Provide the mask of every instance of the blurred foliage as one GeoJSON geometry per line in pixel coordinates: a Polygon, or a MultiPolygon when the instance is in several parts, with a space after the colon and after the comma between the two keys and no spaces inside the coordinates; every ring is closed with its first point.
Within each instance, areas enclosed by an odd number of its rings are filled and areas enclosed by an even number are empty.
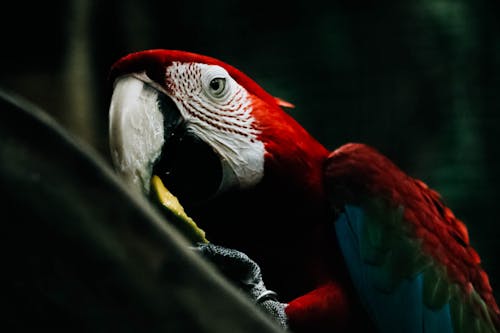
{"type": "Polygon", "coordinates": [[[500,94],[496,91],[500,85],[500,2],[485,0],[380,0],[291,1],[281,4],[264,1],[165,1],[151,0],[97,1],[74,0],[45,2],[13,2],[10,10],[2,11],[0,22],[3,45],[0,85],[16,90],[48,110],[63,124],[107,156],[107,112],[110,90],[107,74],[112,62],[129,52],[152,48],[182,49],[214,56],[243,70],[270,92],[297,105],[290,113],[331,150],[348,141],[365,142],[379,149],[412,175],[422,179],[442,194],[450,207],[469,227],[472,242],[479,252],[497,293],[500,288],[500,263],[498,259],[500,228],[496,211],[500,184],[500,152],[498,128],[500,121],[500,94]]]}

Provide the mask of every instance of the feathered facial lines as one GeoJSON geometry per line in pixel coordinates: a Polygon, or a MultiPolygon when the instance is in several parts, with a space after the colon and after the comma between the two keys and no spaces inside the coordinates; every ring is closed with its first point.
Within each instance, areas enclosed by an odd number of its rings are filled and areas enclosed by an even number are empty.
{"type": "Polygon", "coordinates": [[[166,91],[178,106],[187,122],[192,122],[193,126],[210,127],[214,130],[245,136],[251,136],[257,134],[252,124],[251,107],[247,91],[242,87],[220,66],[195,63],[179,63],[173,62],[166,70],[166,91]]]}
{"type": "MultiPolygon", "coordinates": [[[[158,156],[158,148],[163,141],[159,141],[149,155],[156,159],[151,164],[171,165],[161,160],[173,158],[167,147],[173,147],[170,141],[181,144],[179,137],[186,135],[206,144],[207,148],[217,155],[223,171],[219,190],[233,187],[248,188],[258,184],[264,176],[265,160],[269,155],[267,148],[274,145],[269,139],[273,140],[273,135],[269,136],[264,133],[274,126],[281,127],[288,121],[288,117],[281,117],[283,112],[274,98],[247,76],[235,68],[217,60],[182,52],[159,50],[152,50],[129,55],[123,58],[113,65],[111,77],[116,79],[115,84],[125,78],[134,78],[157,91],[156,99],[168,98],[169,105],[173,105],[181,119],[183,132],[175,131],[173,121],[180,121],[164,111],[164,107],[152,100],[143,107],[138,104],[132,113],[125,108],[121,111],[115,108],[114,113],[135,121],[142,117],[148,117],[145,106],[152,104],[158,119],[163,118],[164,137],[161,152],[158,156]],[[170,139],[171,134],[178,137],[170,139]]],[[[174,148],[177,160],[182,152],[186,156],[186,165],[203,162],[195,157],[199,149],[190,150],[182,144],[183,148],[174,148]]],[[[136,132],[135,136],[151,136],[145,132],[137,129],[131,122],[127,130],[122,132],[126,137],[131,130],[136,132]]],[[[146,161],[137,164],[137,170],[130,170],[131,173],[139,171],[141,165],[146,165],[146,161]]],[[[134,96],[141,97],[148,90],[137,91],[134,96]]],[[[147,171],[142,181],[147,189],[147,171]]],[[[139,154],[141,150],[137,147],[134,151],[139,154]]],[[[122,103],[114,103],[119,106],[127,106],[122,103]]],[[[148,100],[156,97],[147,95],[148,100]]],[[[201,173],[201,169],[192,171],[201,173]]],[[[196,142],[195,147],[202,147],[196,142]]],[[[121,97],[117,95],[117,102],[121,97]]],[[[121,126],[115,122],[114,126],[121,126]]],[[[172,170],[167,170],[170,175],[172,170]]]]}
{"type": "Polygon", "coordinates": [[[187,63],[173,62],[166,70],[166,91],[178,107],[187,125],[188,130],[211,146],[220,157],[225,169],[235,175],[224,179],[229,181],[223,182],[222,187],[231,187],[236,186],[245,187],[253,185],[259,181],[263,174],[264,154],[264,144],[257,140],[259,132],[254,125],[255,120],[252,114],[252,101],[248,92],[231,77],[225,69],[217,65],[210,65],[198,63],[187,63]]]}

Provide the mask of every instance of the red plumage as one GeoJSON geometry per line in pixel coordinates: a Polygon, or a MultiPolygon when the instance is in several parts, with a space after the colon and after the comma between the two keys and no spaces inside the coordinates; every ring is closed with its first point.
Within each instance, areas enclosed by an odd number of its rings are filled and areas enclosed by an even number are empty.
{"type": "Polygon", "coordinates": [[[328,153],[327,149],[316,140],[288,114],[275,103],[265,103],[254,96],[252,112],[256,120],[256,128],[260,131],[259,140],[264,143],[266,150],[265,168],[268,172],[267,177],[271,179],[282,179],[289,184],[295,182],[294,186],[302,189],[304,199],[309,199],[319,204],[324,201],[323,166],[328,153]]]}
{"type": "Polygon", "coordinates": [[[384,156],[368,146],[360,144],[347,144],[330,153],[289,115],[282,110],[277,100],[241,71],[214,58],[181,51],[149,50],[128,55],[114,65],[111,72],[112,80],[122,75],[137,72],[145,72],[154,81],[164,87],[168,86],[165,70],[172,62],[196,62],[221,66],[237,82],[247,90],[252,100],[252,115],[255,119],[254,127],[259,131],[258,139],[265,145],[265,170],[263,180],[253,188],[236,194],[222,195],[194,214],[203,223],[215,221],[212,229],[207,229],[216,240],[225,241],[224,245],[235,247],[246,252],[261,265],[265,279],[282,288],[284,294],[295,296],[286,309],[291,328],[297,332],[322,331],[349,331],[361,326],[370,327],[369,319],[358,298],[336,239],[332,234],[331,227],[347,205],[362,204],[368,198],[380,198],[395,211],[402,210],[402,221],[399,227],[414,244],[419,244],[423,254],[432,259],[435,265],[446,274],[447,282],[458,285],[465,302],[472,304],[477,316],[490,317],[496,327],[500,327],[500,312],[492,293],[487,274],[481,268],[479,255],[470,245],[467,228],[442,201],[439,194],[422,182],[407,175],[384,156]],[[233,226],[235,220],[248,233],[245,238],[223,226],[233,226]],[[265,235],[250,228],[253,223],[265,228],[265,235]],[[487,305],[487,313],[482,312],[481,301],[487,305]],[[479,300],[474,298],[474,291],[480,296],[479,300]],[[277,255],[280,250],[287,258],[277,255]],[[239,209],[240,216],[232,215],[239,209]]]}
{"type": "MultiPolygon", "coordinates": [[[[370,147],[362,144],[347,144],[338,149],[331,154],[326,172],[327,185],[332,191],[332,197],[339,201],[334,204],[341,206],[347,202],[359,202],[367,197],[380,197],[395,208],[404,207],[404,219],[410,226],[410,237],[419,239],[422,243],[422,251],[446,268],[448,278],[453,283],[458,283],[465,295],[469,294],[472,286],[488,306],[491,317],[497,328],[500,327],[500,312],[493,295],[488,276],[481,267],[479,256],[469,243],[469,237],[467,229],[463,222],[456,218],[450,209],[444,205],[439,194],[424,183],[405,174],[388,159],[370,147]]],[[[474,304],[479,308],[480,304],[474,304]]]]}

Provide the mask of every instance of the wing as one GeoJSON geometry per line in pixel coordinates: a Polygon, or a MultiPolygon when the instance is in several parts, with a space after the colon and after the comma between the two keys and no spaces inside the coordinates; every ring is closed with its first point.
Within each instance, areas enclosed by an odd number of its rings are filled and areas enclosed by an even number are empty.
{"type": "Polygon", "coordinates": [[[326,164],[326,186],[331,203],[337,212],[335,231],[350,274],[362,302],[381,332],[497,332],[500,327],[499,312],[487,275],[481,268],[479,256],[470,245],[466,227],[442,202],[439,195],[420,181],[409,177],[386,158],[371,148],[360,144],[348,144],[331,153],[326,164]]]}

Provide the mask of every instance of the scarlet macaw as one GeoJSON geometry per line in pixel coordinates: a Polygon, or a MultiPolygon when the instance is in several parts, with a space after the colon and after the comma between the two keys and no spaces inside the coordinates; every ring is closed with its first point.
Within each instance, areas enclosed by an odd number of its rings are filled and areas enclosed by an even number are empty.
{"type": "Polygon", "coordinates": [[[224,270],[228,263],[247,267],[249,278],[235,277],[246,289],[250,297],[273,305],[267,308],[294,332],[344,332],[357,330],[387,332],[496,332],[500,327],[500,314],[487,275],[481,267],[479,256],[470,244],[466,227],[443,203],[438,193],[403,172],[392,162],[374,149],[364,144],[350,143],[330,152],[281,108],[291,104],[272,96],[238,69],[211,57],[175,50],[149,50],[126,55],[113,65],[110,76],[114,86],[110,109],[110,139],[112,156],[117,169],[132,185],[148,193],[153,175],[158,176],[185,206],[188,213],[207,230],[213,245],[200,245],[200,252],[209,257],[224,270]],[[265,286],[278,292],[281,304],[265,286]]]}

